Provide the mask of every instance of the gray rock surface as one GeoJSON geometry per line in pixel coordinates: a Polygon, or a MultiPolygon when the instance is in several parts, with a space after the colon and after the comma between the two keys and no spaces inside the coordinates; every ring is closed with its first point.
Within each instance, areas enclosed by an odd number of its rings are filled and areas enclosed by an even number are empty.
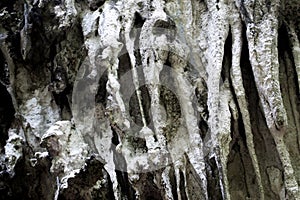
{"type": "Polygon", "coordinates": [[[296,0],[231,0],[105,0],[0,0],[0,199],[156,199],[189,199],[246,199],[300,199],[300,42],[300,2],[296,0]]]}

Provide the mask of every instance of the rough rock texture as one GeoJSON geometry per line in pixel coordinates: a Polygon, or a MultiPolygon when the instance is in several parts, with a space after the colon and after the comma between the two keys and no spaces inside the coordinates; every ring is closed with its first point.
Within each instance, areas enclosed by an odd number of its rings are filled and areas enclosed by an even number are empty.
{"type": "Polygon", "coordinates": [[[300,1],[296,0],[132,0],[0,0],[0,9],[0,199],[185,199],[273,199],[300,199],[300,42],[300,1]]]}

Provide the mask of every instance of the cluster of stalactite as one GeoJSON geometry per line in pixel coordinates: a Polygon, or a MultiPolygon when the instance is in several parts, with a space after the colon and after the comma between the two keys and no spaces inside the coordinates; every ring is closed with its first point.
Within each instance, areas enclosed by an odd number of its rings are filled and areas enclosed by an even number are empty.
{"type": "Polygon", "coordinates": [[[0,117],[1,130],[0,141],[0,199],[100,199],[300,199],[299,187],[300,181],[300,42],[300,2],[280,0],[204,0],[89,0],[85,1],[69,0],[60,1],[38,0],[2,0],[0,4],[0,88],[1,92],[0,117]]]}

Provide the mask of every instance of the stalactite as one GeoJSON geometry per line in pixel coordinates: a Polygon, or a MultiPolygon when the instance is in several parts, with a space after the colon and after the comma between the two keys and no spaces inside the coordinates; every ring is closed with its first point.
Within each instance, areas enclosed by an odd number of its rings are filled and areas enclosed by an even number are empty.
{"type": "MultiPolygon", "coordinates": [[[[142,58],[142,62],[143,70],[145,78],[145,84],[147,85],[152,103],[150,109],[152,114],[152,118],[154,129],[153,131],[145,126],[142,130],[142,132],[145,136],[147,148],[149,153],[157,157],[163,157],[167,154],[166,147],[166,140],[163,134],[164,121],[162,115],[162,111],[160,107],[160,95],[159,76],[165,62],[167,58],[168,53],[167,40],[166,35],[154,36],[151,31],[155,24],[158,20],[167,21],[167,17],[165,13],[162,9],[161,1],[154,1],[152,5],[155,5],[156,9],[153,13],[152,17],[146,20],[141,30],[140,41],[140,53],[142,58]],[[149,35],[151,40],[150,45],[149,42],[149,35]],[[159,155],[155,152],[160,152],[161,155],[159,155]]],[[[162,159],[154,159],[158,161],[162,159]]],[[[158,165],[159,163],[154,163],[158,165]]]]}
{"type": "MultiPolygon", "coordinates": [[[[265,19],[261,21],[255,22],[255,26],[251,23],[247,24],[247,36],[249,43],[250,61],[251,61],[259,93],[261,98],[261,102],[264,109],[268,125],[270,128],[276,126],[278,130],[286,125],[286,116],[285,111],[280,94],[279,81],[279,66],[278,62],[277,37],[278,21],[272,17],[277,15],[278,6],[278,2],[273,2],[271,8],[272,6],[272,13],[266,14],[265,19]]],[[[259,17],[264,17],[259,15],[255,20],[259,20],[259,17]]],[[[258,4],[253,6],[259,6],[258,4]]]]}
{"type": "MultiPolygon", "coordinates": [[[[204,174],[203,175],[205,165],[204,162],[204,156],[202,151],[203,145],[199,130],[198,125],[197,126],[198,121],[193,111],[193,98],[194,94],[192,93],[193,89],[186,79],[184,75],[183,68],[187,65],[186,60],[187,56],[186,52],[188,52],[187,47],[179,43],[175,42],[171,45],[170,63],[174,69],[172,74],[175,79],[176,83],[176,90],[177,90],[182,111],[185,121],[189,123],[186,124],[187,130],[189,137],[190,145],[186,152],[191,163],[195,169],[199,177],[201,184],[201,190],[206,191],[206,178],[204,174]],[[188,90],[185,88],[189,88],[188,90]]],[[[208,193],[204,192],[203,197],[207,199],[207,194],[208,193]]]]}
{"type": "Polygon", "coordinates": [[[220,177],[223,183],[220,183],[222,192],[223,198],[230,199],[230,195],[228,189],[226,174],[226,169],[225,163],[221,163],[226,161],[226,155],[221,155],[218,149],[223,148],[227,148],[229,147],[221,146],[219,137],[220,139],[224,133],[226,136],[228,133],[222,131],[220,120],[224,117],[228,118],[230,116],[221,116],[222,111],[219,113],[220,105],[220,101],[223,101],[220,96],[220,85],[222,65],[224,54],[224,49],[225,41],[228,35],[229,29],[229,23],[226,15],[222,14],[228,12],[228,5],[222,1],[218,2],[208,1],[207,3],[209,15],[208,18],[208,29],[212,31],[207,33],[207,43],[212,43],[215,45],[210,45],[207,50],[206,55],[208,62],[206,69],[208,76],[207,82],[208,92],[208,102],[209,118],[208,122],[210,130],[211,140],[216,142],[211,147],[212,155],[216,154],[217,165],[220,171],[220,177]]]}
{"type": "MultiPolygon", "coordinates": [[[[294,173],[287,149],[282,137],[285,131],[277,131],[287,125],[286,112],[283,103],[279,86],[279,68],[278,57],[277,42],[278,32],[277,34],[278,26],[278,20],[273,16],[277,16],[279,0],[271,3],[271,12],[263,16],[259,12],[253,19],[255,24],[251,23],[247,23],[247,37],[249,44],[250,59],[256,83],[268,126],[272,134],[282,163],[284,167],[284,174],[286,178],[285,184],[288,192],[293,198],[299,198],[298,185],[294,177],[294,173]],[[260,17],[264,17],[261,21],[260,17]]],[[[259,4],[254,4],[254,10],[257,11],[264,8],[258,8],[259,4]]]]}
{"type": "Polygon", "coordinates": [[[291,144],[286,146],[289,153],[291,161],[294,171],[296,180],[299,185],[299,176],[298,169],[299,163],[294,159],[296,155],[297,156],[294,152],[295,147],[299,145],[299,134],[298,136],[299,130],[299,110],[297,105],[298,93],[298,85],[296,68],[296,64],[294,61],[293,46],[291,42],[284,42],[290,37],[288,25],[284,22],[278,31],[279,32],[278,43],[279,54],[280,72],[281,76],[280,77],[280,83],[283,99],[284,105],[286,109],[288,117],[288,123],[290,125],[285,128],[284,144],[291,144]]]}
{"type": "MultiPolygon", "coordinates": [[[[224,15],[219,13],[217,8],[218,4],[216,6],[215,3],[216,2],[208,1],[208,9],[210,13],[209,20],[208,28],[214,32],[207,34],[208,42],[215,44],[215,46],[212,45],[208,47],[207,53],[208,61],[208,65],[206,70],[208,75],[207,85],[208,87],[208,108],[210,111],[209,122],[212,137],[213,141],[218,133],[218,123],[219,119],[218,114],[219,94],[220,89],[219,88],[220,79],[221,75],[222,63],[224,51],[224,47],[225,41],[227,37],[229,28],[227,20],[224,15]]],[[[225,5],[221,5],[222,13],[226,12],[227,6],[225,5]]]]}
{"type": "Polygon", "coordinates": [[[200,1],[196,0],[118,0],[59,1],[39,0],[22,2],[3,0],[0,4],[0,80],[2,95],[11,108],[5,109],[0,104],[0,111],[10,112],[7,120],[0,115],[0,138],[0,199],[75,199],[190,199],[300,199],[298,163],[300,138],[299,109],[300,72],[299,13],[299,1],[213,0],[200,1]],[[31,177],[33,185],[22,184],[30,179],[27,173],[31,177]]]}
{"type": "Polygon", "coordinates": [[[232,83],[238,103],[238,105],[242,115],[245,131],[246,136],[247,148],[248,148],[254,169],[259,190],[261,199],[264,199],[264,191],[262,183],[261,173],[259,167],[255,150],[253,138],[253,134],[251,129],[251,125],[250,118],[248,110],[248,105],[246,99],[245,92],[242,80],[242,75],[240,67],[244,67],[240,65],[242,46],[242,23],[240,19],[238,11],[236,9],[235,5],[231,5],[231,9],[234,14],[232,16],[230,20],[230,24],[232,33],[232,60],[231,77],[232,83]]]}

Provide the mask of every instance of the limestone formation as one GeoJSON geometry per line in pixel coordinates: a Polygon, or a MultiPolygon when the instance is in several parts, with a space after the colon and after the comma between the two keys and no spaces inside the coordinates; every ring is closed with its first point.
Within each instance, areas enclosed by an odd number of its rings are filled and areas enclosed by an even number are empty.
{"type": "Polygon", "coordinates": [[[300,9],[300,2],[296,0],[144,0],[1,0],[0,9],[0,199],[113,199],[117,200],[146,199],[182,200],[215,199],[279,199],[300,199],[300,9]]]}

